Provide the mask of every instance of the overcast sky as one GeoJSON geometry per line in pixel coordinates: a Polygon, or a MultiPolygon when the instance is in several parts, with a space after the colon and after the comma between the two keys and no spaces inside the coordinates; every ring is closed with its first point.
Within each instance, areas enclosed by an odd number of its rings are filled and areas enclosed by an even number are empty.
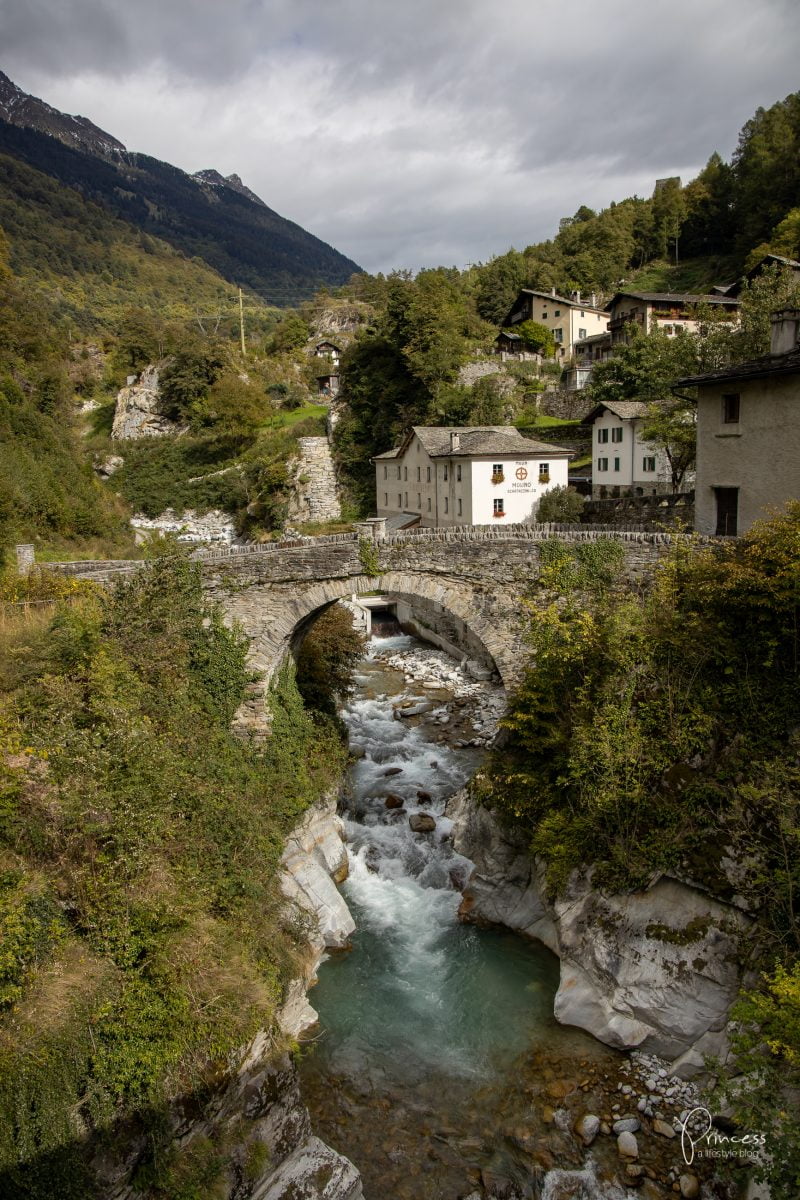
{"type": "Polygon", "coordinates": [[[651,195],[654,178],[678,174],[688,181],[715,149],[729,158],[742,125],[759,105],[767,106],[799,87],[800,7],[796,0],[572,0],[546,4],[539,0],[0,0],[0,67],[21,87],[63,110],[87,116],[129,146],[193,171],[208,167],[237,174],[270,205],[373,271],[441,264],[463,266],[553,235],[560,217],[633,194],[651,195]]]}

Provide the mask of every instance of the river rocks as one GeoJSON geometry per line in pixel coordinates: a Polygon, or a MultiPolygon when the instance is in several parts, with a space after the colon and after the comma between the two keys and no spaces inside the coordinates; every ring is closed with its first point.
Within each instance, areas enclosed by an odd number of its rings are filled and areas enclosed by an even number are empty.
{"type": "Polygon", "coordinates": [[[575,1131],[580,1138],[585,1146],[590,1146],[595,1139],[600,1129],[600,1118],[593,1114],[586,1114],[578,1120],[575,1126],[575,1131]]]}
{"type": "Polygon", "coordinates": [[[134,382],[118,391],[111,435],[112,439],[120,440],[159,436],[176,432],[179,427],[160,414],[159,372],[157,366],[148,366],[134,382]]]}
{"type": "Polygon", "coordinates": [[[417,813],[409,816],[409,825],[412,831],[416,833],[426,833],[433,832],[436,827],[436,822],[434,818],[426,814],[417,813]]]}
{"type": "Polygon", "coordinates": [[[653,1132],[668,1139],[671,1139],[675,1137],[675,1130],[673,1126],[664,1121],[659,1119],[655,1119],[652,1124],[653,1132]]]}
{"type": "Polygon", "coordinates": [[[633,1132],[620,1132],[617,1138],[617,1149],[620,1156],[629,1159],[637,1159],[639,1154],[638,1143],[633,1132]]]}
{"type": "Polygon", "coordinates": [[[454,820],[454,847],[476,864],[465,894],[461,914],[502,924],[542,941],[560,957],[560,984],[555,1003],[555,1016],[563,1023],[582,1027],[607,1044],[619,1048],[640,1047],[674,1061],[677,1074],[694,1071],[699,1053],[725,1052],[725,1030],[729,1009],[739,990],[739,945],[752,923],[744,913],[680,881],[663,876],[644,892],[606,896],[594,889],[590,877],[573,876],[565,893],[552,902],[548,897],[542,865],[531,858],[523,836],[515,836],[461,792],[449,802],[447,812],[454,820]]]}
{"type": "Polygon", "coordinates": [[[432,802],[432,794],[424,790],[418,790],[416,794],[419,801],[424,804],[428,804],[432,802]]]}
{"type": "Polygon", "coordinates": [[[381,773],[385,777],[393,777],[402,774],[402,768],[397,767],[393,767],[386,770],[381,773]]]}
{"type": "Polygon", "coordinates": [[[685,1200],[696,1200],[700,1195],[700,1184],[698,1179],[695,1175],[686,1173],[680,1176],[678,1182],[681,1197],[685,1200]]]}
{"type": "Polygon", "coordinates": [[[641,1123],[636,1117],[628,1116],[617,1120],[612,1124],[613,1133],[618,1134],[626,1132],[634,1133],[641,1129],[641,1123]]]}
{"type": "Polygon", "coordinates": [[[398,809],[403,807],[404,801],[402,797],[394,793],[389,793],[385,798],[384,802],[386,809],[398,809]]]}

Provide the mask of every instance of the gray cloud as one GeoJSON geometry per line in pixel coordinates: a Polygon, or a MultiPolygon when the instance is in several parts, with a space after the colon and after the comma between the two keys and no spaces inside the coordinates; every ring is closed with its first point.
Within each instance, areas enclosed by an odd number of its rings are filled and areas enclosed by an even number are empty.
{"type": "Polygon", "coordinates": [[[795,88],[800,10],[787,0],[674,0],[668,5],[582,0],[556,7],[515,0],[496,5],[484,0],[336,0],[84,0],[1,0],[0,16],[1,67],[22,87],[69,111],[80,111],[130,145],[192,170],[207,166],[238,173],[271,205],[372,269],[474,261],[553,235],[559,219],[585,202],[595,208],[631,193],[649,194],[656,176],[694,173],[715,149],[729,156],[740,127],[758,105],[768,105],[795,88]]]}

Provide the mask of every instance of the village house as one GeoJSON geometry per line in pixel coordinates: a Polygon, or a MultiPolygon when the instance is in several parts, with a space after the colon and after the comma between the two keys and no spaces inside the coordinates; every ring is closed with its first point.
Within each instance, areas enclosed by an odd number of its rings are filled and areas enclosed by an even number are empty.
{"type": "Polygon", "coordinates": [[[587,414],[582,423],[591,427],[592,463],[592,499],[600,499],[631,495],[657,494],[672,491],[670,466],[665,452],[645,442],[640,435],[647,412],[647,404],[636,401],[613,401],[599,404],[587,414]]]}
{"type": "Polygon", "coordinates": [[[757,520],[767,517],[770,509],[782,509],[788,500],[800,500],[800,309],[788,309],[772,314],[771,353],[752,361],[677,381],[673,390],[697,387],[697,456],[695,494],[695,529],[702,534],[735,535],[747,532],[757,520]]]}
{"type": "Polygon", "coordinates": [[[699,327],[698,306],[705,306],[735,318],[738,311],[738,300],[734,297],[715,294],[706,295],[681,293],[632,292],[617,292],[608,303],[605,310],[608,318],[608,328],[613,346],[628,339],[627,325],[636,322],[646,333],[656,326],[669,336],[673,336],[681,330],[694,333],[699,327]]]}
{"type": "Polygon", "coordinates": [[[593,335],[576,343],[574,350],[574,362],[564,370],[564,385],[571,390],[581,390],[588,382],[594,367],[597,363],[605,361],[611,354],[611,336],[609,332],[605,332],[593,335]]]}
{"type": "Polygon", "coordinates": [[[508,359],[522,361],[535,361],[539,363],[543,361],[542,356],[528,347],[519,335],[510,330],[502,329],[494,340],[493,347],[493,352],[501,357],[502,362],[508,359]]]}
{"type": "Polygon", "coordinates": [[[572,358],[575,344],[595,334],[605,332],[608,325],[608,314],[595,305],[595,297],[591,296],[591,303],[581,298],[580,292],[574,293],[571,299],[557,295],[554,288],[550,293],[522,288],[502,325],[507,328],[531,319],[549,329],[556,343],[556,360],[562,362],[572,358]]]}
{"type": "Polygon", "coordinates": [[[711,289],[713,293],[732,298],[738,298],[746,286],[750,284],[768,267],[777,267],[790,273],[795,283],[800,282],[800,262],[790,258],[771,253],[768,253],[756,263],[756,265],[733,283],[723,287],[718,286],[711,289]]]}
{"type": "Polygon", "coordinates": [[[327,358],[333,367],[338,367],[341,355],[341,348],[330,340],[323,340],[315,344],[313,352],[314,356],[320,358],[327,358]]]}
{"type": "Polygon", "coordinates": [[[524,438],[514,427],[413,427],[399,446],[373,458],[376,472],[377,516],[389,518],[390,527],[400,528],[416,524],[429,527],[529,523],[535,522],[539,499],[554,486],[567,486],[570,450],[524,438]]]}

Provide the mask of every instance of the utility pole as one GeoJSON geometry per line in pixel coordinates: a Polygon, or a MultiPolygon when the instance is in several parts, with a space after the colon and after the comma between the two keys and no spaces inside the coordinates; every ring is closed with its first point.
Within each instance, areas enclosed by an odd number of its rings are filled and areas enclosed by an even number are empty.
{"type": "Polygon", "coordinates": [[[239,301],[240,331],[241,352],[243,357],[246,356],[245,333],[244,325],[243,302],[242,290],[240,286],[238,289],[239,301]]]}

